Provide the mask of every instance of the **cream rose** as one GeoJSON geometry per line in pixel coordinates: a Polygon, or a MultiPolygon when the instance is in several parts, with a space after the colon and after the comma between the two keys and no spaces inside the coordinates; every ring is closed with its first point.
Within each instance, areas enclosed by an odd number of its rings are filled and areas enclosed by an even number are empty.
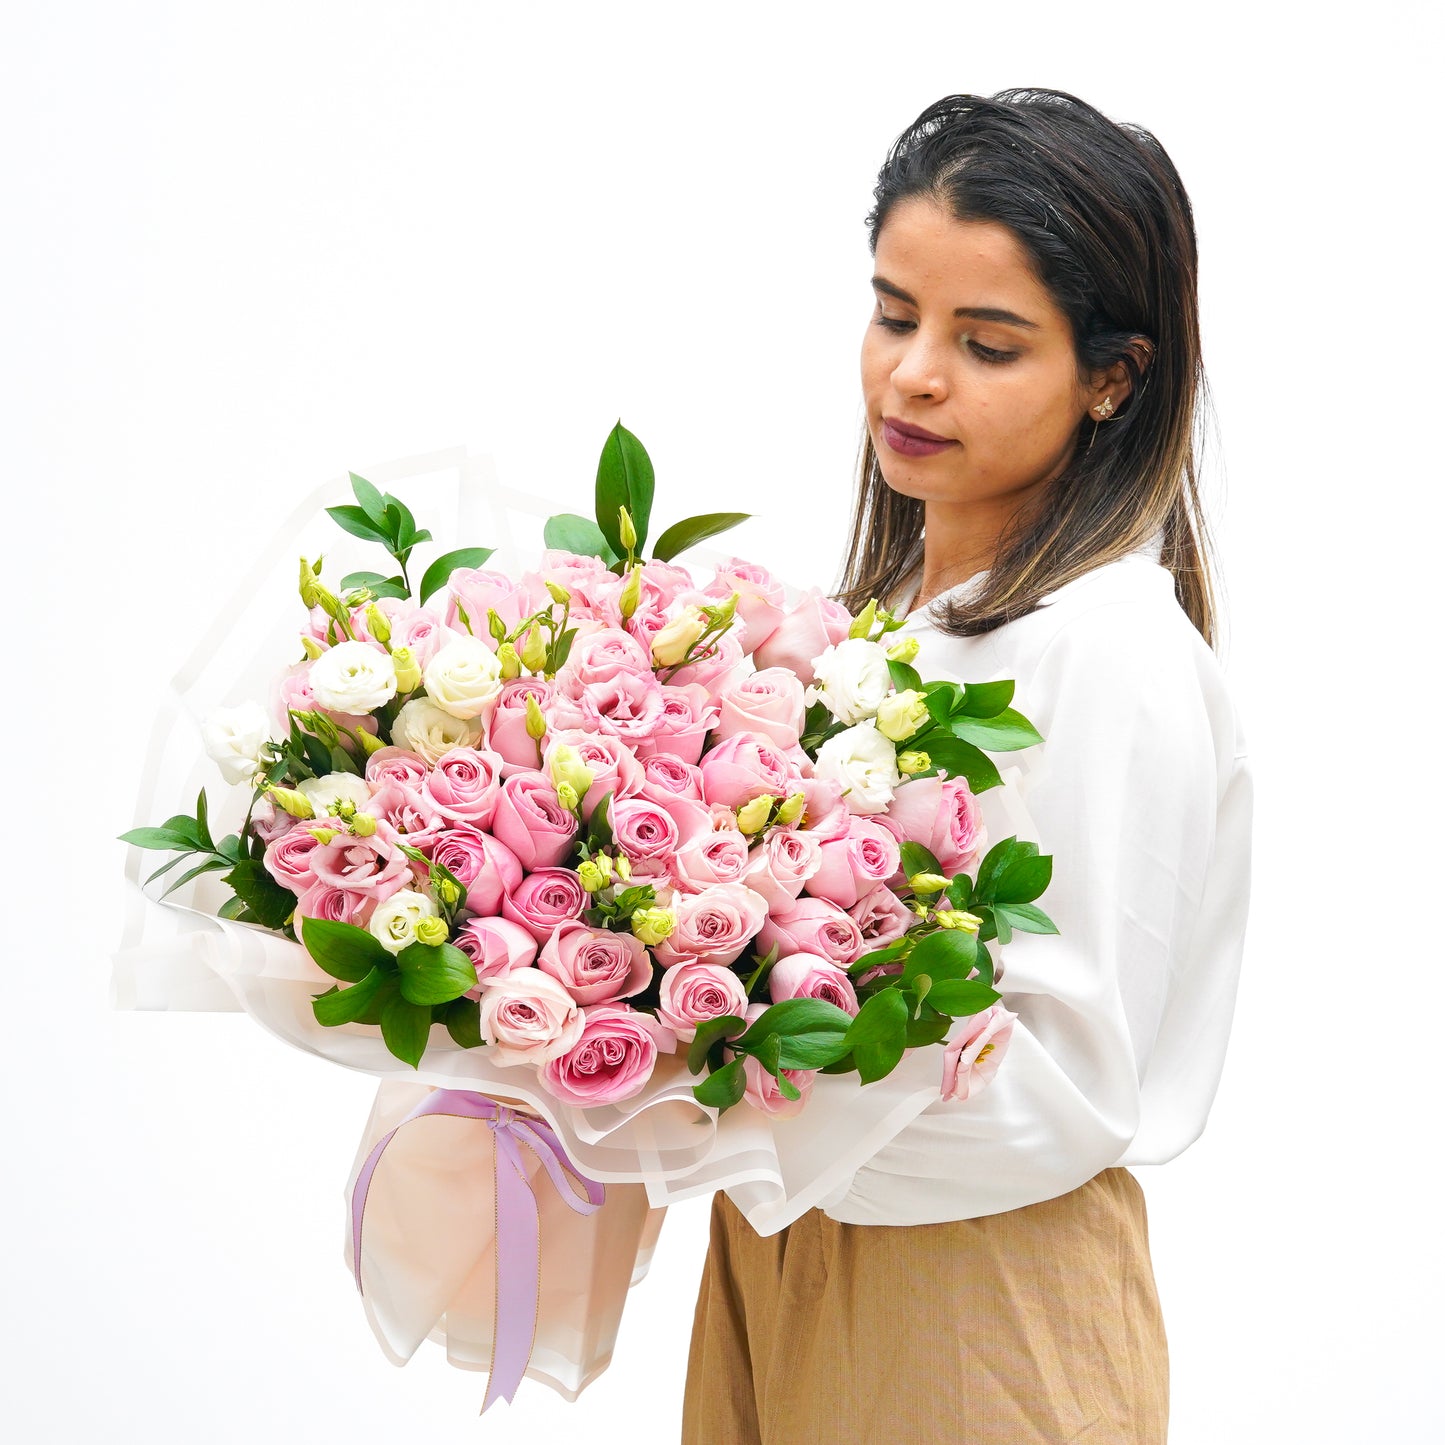
{"type": "Polygon", "coordinates": [[[436,906],[428,896],[412,890],[401,889],[377,905],[368,923],[369,930],[390,953],[397,954],[416,941],[416,926],[421,919],[438,916],[436,906]]]}
{"type": "Polygon", "coordinates": [[[270,723],[265,709],[255,702],[247,702],[235,707],[217,709],[210,714],[202,725],[202,740],[208,757],[217,764],[227,784],[238,784],[248,781],[257,771],[261,751],[270,735],[270,723]]]}
{"type": "Polygon", "coordinates": [[[806,694],[809,704],[820,700],[839,721],[854,725],[875,715],[892,688],[886,652],[882,646],[862,638],[853,638],[837,643],[812,660],[815,681],[806,694]]]}
{"type": "Polygon", "coordinates": [[[843,790],[843,802],[853,814],[877,814],[886,811],[902,779],[898,769],[896,747],[871,721],[849,727],[821,745],[815,764],[813,776],[838,783],[843,790]]]}
{"type": "Polygon", "coordinates": [[[475,746],[481,738],[482,726],[476,719],[458,717],[440,708],[430,698],[412,698],[401,707],[392,725],[392,739],[396,746],[419,756],[431,767],[446,753],[455,748],[475,746]]]}
{"type": "Polygon", "coordinates": [[[501,665],[496,655],[485,643],[474,637],[459,637],[439,650],[423,671],[423,681],[426,692],[436,707],[456,718],[471,719],[480,716],[499,694],[502,684],[501,665]]]}
{"type": "Polygon", "coordinates": [[[358,641],[343,641],[325,652],[312,664],[307,677],[313,698],[319,706],[327,710],[352,715],[368,714],[390,701],[397,693],[396,669],[389,653],[377,645],[358,641]]]}

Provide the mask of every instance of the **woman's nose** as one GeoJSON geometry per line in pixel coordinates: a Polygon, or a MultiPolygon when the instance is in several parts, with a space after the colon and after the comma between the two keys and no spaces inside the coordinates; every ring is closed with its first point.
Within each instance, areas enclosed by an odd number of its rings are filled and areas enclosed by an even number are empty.
{"type": "Polygon", "coordinates": [[[899,357],[891,378],[893,385],[900,395],[917,398],[940,399],[947,394],[947,379],[940,347],[919,330],[907,338],[908,343],[899,357]]]}

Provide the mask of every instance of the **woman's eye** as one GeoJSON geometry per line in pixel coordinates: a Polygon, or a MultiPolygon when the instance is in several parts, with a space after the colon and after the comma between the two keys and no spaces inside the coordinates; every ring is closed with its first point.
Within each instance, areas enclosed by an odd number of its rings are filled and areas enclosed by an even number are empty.
{"type": "Polygon", "coordinates": [[[970,340],[968,344],[971,350],[982,360],[991,364],[1001,364],[1011,362],[1017,359],[1019,353],[994,349],[975,341],[970,340]]]}
{"type": "Polygon", "coordinates": [[[880,315],[876,319],[876,324],[892,332],[901,333],[912,329],[913,323],[907,320],[892,318],[880,315]]]}

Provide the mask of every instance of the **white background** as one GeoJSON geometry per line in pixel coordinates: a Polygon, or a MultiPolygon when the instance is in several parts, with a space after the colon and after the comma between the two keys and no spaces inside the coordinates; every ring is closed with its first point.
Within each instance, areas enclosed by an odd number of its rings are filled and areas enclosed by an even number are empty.
{"type": "Polygon", "coordinates": [[[613,1368],[572,1407],[533,1384],[478,1425],[482,1378],[450,1370],[434,1346],[395,1371],[372,1343],[341,1259],[342,1187],[371,1097],[369,1081],[286,1049],[241,1016],[110,1013],[107,965],[121,903],[121,846],[156,697],[297,494],[345,471],[460,444],[495,454],[503,477],[586,509],[597,448],[619,414],[653,452],[665,519],[709,504],[759,513],[736,547],[802,581],[831,581],[841,551],[858,435],[856,352],[869,304],[864,219],[874,172],[894,134],[938,95],[1031,83],[1064,87],[1160,135],[1190,186],[1201,234],[1205,341],[1219,418],[1211,468],[1230,612],[1227,664],[1246,724],[1258,784],[1256,894],[1231,1059],[1206,1136],[1173,1164],[1142,1172],[1171,1344],[1176,1445],[1439,1440],[1438,974],[1438,535],[1440,340],[1435,6],[1276,5],[642,5],[9,3],[0,30],[0,134],[7,796],[3,991],[6,1430],[20,1441],[674,1440],[706,1207],[673,1211],[651,1277],[632,1296],[613,1368]]]}

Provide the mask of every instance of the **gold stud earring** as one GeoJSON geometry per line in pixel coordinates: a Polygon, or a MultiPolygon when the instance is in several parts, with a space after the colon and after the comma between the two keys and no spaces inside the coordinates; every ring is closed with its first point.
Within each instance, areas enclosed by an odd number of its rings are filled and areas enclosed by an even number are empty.
{"type": "Polygon", "coordinates": [[[1115,409],[1111,396],[1106,396],[1103,401],[1096,405],[1093,409],[1103,421],[1111,417],[1115,409]]]}

